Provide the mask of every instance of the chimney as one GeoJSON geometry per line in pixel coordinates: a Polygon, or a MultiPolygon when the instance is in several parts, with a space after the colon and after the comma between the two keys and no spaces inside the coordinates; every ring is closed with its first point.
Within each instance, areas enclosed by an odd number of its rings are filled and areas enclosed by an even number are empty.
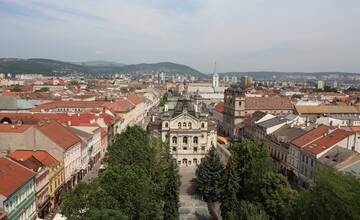
{"type": "Polygon", "coordinates": [[[152,122],[156,121],[155,120],[155,115],[152,115],[152,122]]]}
{"type": "Polygon", "coordinates": [[[164,112],[167,112],[168,110],[168,105],[166,103],[164,106],[164,112]]]}
{"type": "Polygon", "coordinates": [[[194,105],[194,108],[195,112],[198,112],[198,105],[194,105]]]}

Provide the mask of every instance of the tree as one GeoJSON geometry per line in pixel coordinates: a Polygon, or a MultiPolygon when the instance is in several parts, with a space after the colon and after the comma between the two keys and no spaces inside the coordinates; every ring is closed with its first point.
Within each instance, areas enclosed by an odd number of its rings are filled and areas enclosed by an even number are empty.
{"type": "Polygon", "coordinates": [[[98,210],[100,209],[95,209],[91,211],[84,217],[84,220],[128,220],[128,219],[125,215],[124,216],[120,210],[108,209],[104,209],[98,210]]]}
{"type": "Polygon", "coordinates": [[[241,201],[239,209],[239,218],[237,219],[246,220],[268,220],[269,218],[267,214],[263,208],[260,204],[254,203],[247,201],[241,201]]]}
{"type": "Polygon", "coordinates": [[[225,220],[235,220],[239,219],[237,211],[238,211],[238,208],[239,204],[237,199],[237,195],[239,188],[238,179],[238,175],[236,171],[235,163],[234,159],[235,160],[234,156],[230,156],[230,157],[226,166],[223,180],[222,184],[222,188],[223,194],[221,198],[221,210],[222,218],[225,220]]]}
{"type": "Polygon", "coordinates": [[[290,219],[360,219],[360,188],[359,179],[348,173],[343,173],[327,167],[320,166],[317,167],[314,175],[316,185],[309,190],[301,193],[291,214],[290,219]]]}
{"type": "Polygon", "coordinates": [[[198,193],[202,196],[205,201],[209,203],[215,202],[219,200],[221,196],[221,181],[223,176],[224,170],[223,164],[222,164],[219,156],[214,146],[212,146],[206,156],[202,160],[196,171],[196,185],[198,193]]]}
{"type": "Polygon", "coordinates": [[[113,208],[121,210],[123,213],[131,219],[161,219],[162,214],[161,205],[162,204],[158,199],[156,195],[156,189],[157,187],[145,169],[136,165],[120,165],[122,166],[108,167],[100,176],[99,184],[104,190],[104,195],[108,200],[106,208],[113,208]]]}
{"type": "Polygon", "coordinates": [[[41,89],[34,91],[37,92],[48,92],[49,90],[49,88],[47,87],[42,87],[41,89]]]}
{"type": "Polygon", "coordinates": [[[275,219],[284,219],[289,213],[291,209],[294,205],[298,195],[296,191],[291,188],[286,178],[281,174],[276,173],[272,172],[268,172],[261,178],[260,178],[258,182],[255,186],[258,190],[258,194],[256,197],[256,201],[262,204],[264,208],[268,215],[275,219]]]}
{"type": "Polygon", "coordinates": [[[88,200],[89,198],[89,194],[92,188],[92,186],[93,185],[82,182],[80,182],[72,189],[68,192],[64,194],[63,194],[62,198],[61,209],[61,213],[69,219],[71,220],[75,220],[82,219],[82,218],[87,211],[90,210],[90,205],[88,200]]]}
{"type": "Polygon", "coordinates": [[[230,147],[230,152],[234,155],[236,163],[236,169],[239,179],[239,186],[238,199],[252,201],[257,194],[258,189],[254,186],[259,179],[266,173],[272,171],[272,162],[270,157],[263,143],[257,139],[252,138],[250,139],[246,139],[239,143],[236,143],[230,147]]]}
{"type": "Polygon", "coordinates": [[[162,97],[160,101],[159,106],[164,106],[166,103],[168,99],[168,95],[166,92],[162,97]]]}
{"type": "Polygon", "coordinates": [[[125,132],[117,136],[116,135],[116,140],[114,144],[108,147],[108,152],[106,155],[105,162],[111,165],[115,166],[120,164],[127,165],[137,164],[149,170],[151,166],[152,161],[151,160],[151,149],[149,143],[149,137],[143,129],[138,126],[133,126],[127,128],[125,132]]]}
{"type": "Polygon", "coordinates": [[[9,90],[12,92],[21,92],[22,90],[21,86],[18,84],[17,84],[9,90]]]}
{"type": "Polygon", "coordinates": [[[109,147],[105,159],[106,169],[96,178],[89,183],[80,183],[71,190],[65,194],[61,208],[61,211],[69,220],[105,218],[127,217],[136,220],[145,219],[177,219],[179,178],[176,165],[171,158],[168,145],[164,143],[157,137],[150,136],[140,127],[135,126],[133,127],[128,127],[124,133],[116,137],[115,143],[109,147]]]}
{"type": "Polygon", "coordinates": [[[179,205],[179,196],[180,178],[178,174],[177,164],[172,160],[171,161],[170,159],[168,168],[166,174],[166,181],[165,188],[164,201],[165,203],[163,208],[164,214],[164,220],[177,220],[179,217],[179,211],[178,213],[179,205]]]}

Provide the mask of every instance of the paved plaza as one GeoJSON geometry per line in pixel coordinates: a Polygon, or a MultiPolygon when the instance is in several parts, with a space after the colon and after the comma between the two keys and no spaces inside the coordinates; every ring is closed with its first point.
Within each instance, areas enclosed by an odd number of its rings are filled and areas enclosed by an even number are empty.
{"type": "Polygon", "coordinates": [[[195,195],[195,191],[192,179],[195,178],[195,167],[179,167],[179,173],[181,177],[180,196],[180,207],[179,211],[180,215],[180,220],[208,220],[212,219],[208,211],[207,205],[208,204],[201,200],[195,195]]]}

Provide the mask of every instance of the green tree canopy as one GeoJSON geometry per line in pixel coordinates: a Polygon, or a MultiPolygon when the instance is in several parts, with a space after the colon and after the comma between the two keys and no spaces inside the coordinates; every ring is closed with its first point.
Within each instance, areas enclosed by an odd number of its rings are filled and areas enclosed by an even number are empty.
{"type": "Polygon", "coordinates": [[[269,218],[267,214],[263,208],[260,204],[254,203],[247,201],[241,201],[239,208],[239,218],[237,219],[246,220],[268,220],[269,218]]]}
{"type": "Polygon", "coordinates": [[[92,209],[84,218],[84,220],[128,220],[128,218],[124,215],[123,215],[121,211],[112,209],[100,209],[102,210],[96,209],[92,209]]]}
{"type": "Polygon", "coordinates": [[[239,188],[238,197],[242,200],[247,200],[251,201],[257,193],[258,189],[254,187],[257,181],[262,178],[265,173],[272,171],[272,164],[271,159],[263,143],[257,139],[246,139],[241,142],[233,144],[230,149],[236,160],[236,170],[238,175],[239,181],[239,188]]]}
{"type": "Polygon", "coordinates": [[[360,219],[360,184],[359,179],[352,175],[353,174],[339,172],[331,168],[321,166],[316,168],[315,175],[314,173],[316,185],[309,190],[301,193],[295,207],[292,212],[291,219],[360,219]]]}
{"type": "Polygon", "coordinates": [[[221,199],[221,210],[222,216],[224,220],[235,220],[239,219],[238,213],[239,203],[237,198],[237,194],[239,190],[239,183],[238,176],[235,165],[236,164],[234,156],[230,156],[230,157],[226,166],[224,176],[222,182],[222,189],[223,193],[221,199]]]}
{"type": "Polygon", "coordinates": [[[133,127],[128,127],[125,132],[117,137],[115,143],[109,147],[106,156],[106,169],[99,174],[98,178],[93,179],[90,183],[80,183],[64,195],[61,207],[61,213],[71,220],[104,218],[108,217],[114,219],[118,216],[127,217],[134,220],[151,219],[178,219],[178,202],[179,179],[177,166],[173,161],[169,153],[168,145],[164,143],[157,137],[148,136],[142,128],[135,126],[133,127]],[[169,211],[165,214],[165,210],[169,211]]]}
{"type": "Polygon", "coordinates": [[[214,146],[212,146],[197,168],[196,173],[196,185],[198,193],[201,195],[206,202],[214,202],[220,200],[222,190],[221,185],[221,181],[223,176],[224,170],[223,164],[222,164],[219,156],[214,146]]]}

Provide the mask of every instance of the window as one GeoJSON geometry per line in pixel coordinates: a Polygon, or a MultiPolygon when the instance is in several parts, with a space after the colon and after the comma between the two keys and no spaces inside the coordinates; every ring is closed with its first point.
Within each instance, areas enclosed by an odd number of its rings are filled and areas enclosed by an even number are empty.
{"type": "Polygon", "coordinates": [[[202,146],[201,149],[203,151],[205,151],[205,146],[202,146]]]}
{"type": "Polygon", "coordinates": [[[188,124],[189,129],[190,128],[192,127],[192,123],[190,121],[188,124]]]}
{"type": "Polygon", "coordinates": [[[178,123],[178,128],[181,128],[181,122],[178,123]]]}
{"type": "Polygon", "coordinates": [[[196,144],[198,144],[198,137],[194,137],[193,139],[193,143],[196,144]]]}
{"type": "Polygon", "coordinates": [[[174,147],[173,146],[172,151],[176,151],[176,147],[174,147]]]}
{"type": "Polygon", "coordinates": [[[197,147],[195,147],[193,148],[194,152],[197,152],[197,147]]]}
{"type": "Polygon", "coordinates": [[[186,122],[183,122],[183,127],[186,127],[187,123],[186,125],[186,122]]]}
{"type": "Polygon", "coordinates": [[[172,142],[173,144],[177,144],[177,137],[175,136],[172,137],[172,142]]]}
{"type": "Polygon", "coordinates": [[[168,122],[165,122],[165,126],[167,129],[168,125],[168,122]]]}
{"type": "Polygon", "coordinates": [[[201,128],[204,128],[205,126],[204,122],[201,123],[201,128]]]}
{"type": "Polygon", "coordinates": [[[184,136],[183,139],[183,143],[186,144],[188,143],[188,139],[187,136],[184,136]]]}

